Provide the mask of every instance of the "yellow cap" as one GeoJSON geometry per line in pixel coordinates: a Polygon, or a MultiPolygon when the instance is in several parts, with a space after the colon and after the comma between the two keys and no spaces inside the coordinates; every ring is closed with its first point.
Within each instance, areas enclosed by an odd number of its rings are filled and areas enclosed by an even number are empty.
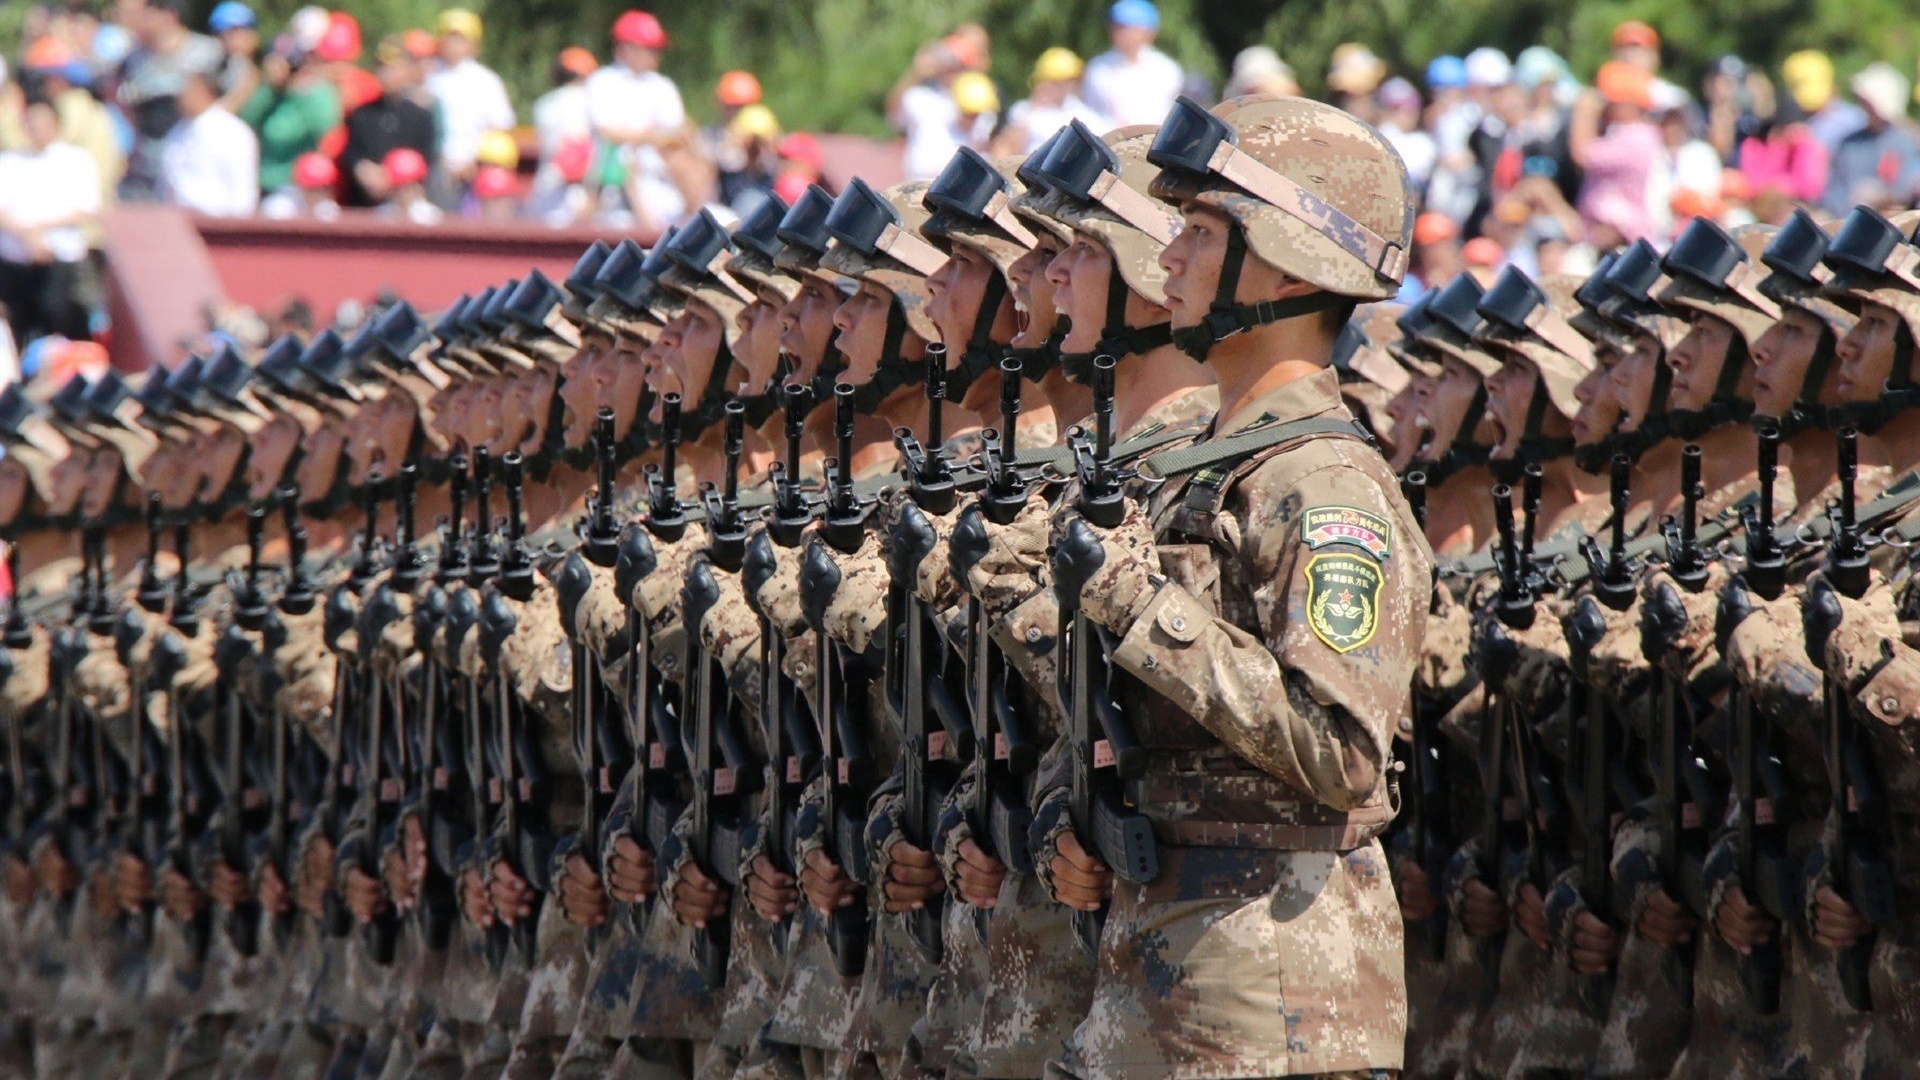
{"type": "Polygon", "coordinates": [[[964,114],[979,115],[997,111],[1000,106],[997,91],[989,77],[981,72],[962,72],[954,78],[949,89],[953,100],[964,114]]]}
{"type": "Polygon", "coordinates": [[[1084,71],[1084,61],[1070,49],[1056,46],[1047,49],[1037,58],[1029,82],[1035,85],[1045,82],[1066,81],[1080,78],[1084,71]]]}
{"type": "Polygon", "coordinates": [[[450,8],[440,14],[437,21],[437,31],[440,36],[459,35],[477,43],[481,42],[483,35],[483,24],[481,18],[471,10],[460,8],[450,8]]]}
{"type": "Polygon", "coordinates": [[[483,133],[480,138],[475,160],[481,165],[492,165],[511,170],[518,168],[520,155],[518,143],[508,131],[495,130],[483,133]]]}
{"type": "Polygon", "coordinates": [[[1787,57],[1782,64],[1782,78],[1795,102],[1805,111],[1811,113],[1825,106],[1834,96],[1836,76],[1833,64],[1829,57],[1821,51],[1808,49],[1796,52],[1787,57]]]}
{"type": "Polygon", "coordinates": [[[729,132],[739,138],[759,138],[771,140],[780,138],[781,127],[773,111],[765,105],[756,103],[742,107],[728,124],[729,132]]]}

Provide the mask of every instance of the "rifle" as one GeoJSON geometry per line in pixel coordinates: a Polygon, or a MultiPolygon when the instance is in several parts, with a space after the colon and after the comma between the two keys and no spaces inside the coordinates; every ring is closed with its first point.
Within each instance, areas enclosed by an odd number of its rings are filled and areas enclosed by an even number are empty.
{"type": "Polygon", "coordinates": [[[1592,651],[1605,633],[1606,621],[1599,604],[1620,612],[1633,605],[1635,569],[1626,553],[1625,516],[1629,500],[1630,458],[1616,454],[1610,465],[1610,545],[1604,552],[1594,536],[1583,537],[1582,548],[1594,584],[1593,597],[1582,599],[1569,621],[1567,635],[1575,692],[1580,695],[1573,712],[1583,720],[1578,749],[1580,828],[1582,840],[1582,893],[1588,909],[1600,919],[1613,921],[1610,865],[1614,816],[1623,789],[1621,752],[1616,733],[1618,720],[1591,667],[1592,651]]]}
{"type": "MultiPolygon", "coordinates": [[[[622,530],[615,568],[615,587],[626,610],[626,639],[630,651],[626,672],[626,725],[635,767],[635,792],[632,817],[618,826],[644,851],[655,851],[681,810],[674,785],[681,754],[676,727],[665,706],[661,673],[652,665],[650,635],[644,613],[631,598],[640,584],[657,569],[657,557],[648,527],[631,523],[622,530]]],[[[638,901],[628,906],[628,918],[636,934],[645,934],[649,904],[638,901]]]]}
{"type": "Polygon", "coordinates": [[[136,601],[148,612],[157,614],[165,610],[169,593],[158,573],[158,559],[161,531],[162,499],[158,492],[150,492],[148,498],[145,513],[147,536],[146,556],[143,562],[140,580],[136,593],[136,601]]]}
{"type": "MultiPolygon", "coordinates": [[[[235,621],[222,635],[216,654],[219,666],[216,690],[220,720],[225,805],[219,835],[220,859],[233,870],[251,871],[245,821],[259,795],[249,784],[245,757],[254,725],[248,724],[248,709],[240,682],[244,660],[255,648],[247,632],[263,628],[268,608],[259,585],[259,564],[266,514],[264,506],[249,506],[246,515],[249,556],[243,583],[230,590],[235,598],[235,621]]],[[[222,922],[237,954],[247,958],[258,954],[261,906],[255,899],[230,908],[222,922]]]]}
{"type": "MultiPolygon", "coordinates": [[[[901,760],[903,837],[921,850],[934,850],[941,806],[957,775],[943,753],[950,743],[963,763],[974,755],[972,721],[955,698],[948,681],[950,651],[944,643],[931,606],[918,595],[915,585],[919,567],[939,540],[923,510],[941,514],[950,512],[957,496],[953,476],[941,452],[941,411],[945,393],[944,350],[943,346],[927,360],[928,442],[924,449],[908,428],[895,429],[894,437],[906,466],[913,503],[903,507],[890,531],[889,576],[884,673],[887,701],[902,734],[901,760]],[[937,651],[936,670],[928,671],[929,653],[937,651]],[[929,712],[938,720],[938,727],[929,724],[929,712]]],[[[938,964],[943,953],[944,895],[936,895],[907,916],[910,939],[927,963],[938,964]]]]}
{"type": "Polygon", "coordinates": [[[545,871],[542,841],[546,835],[544,764],[528,733],[523,702],[511,691],[507,675],[500,667],[502,646],[517,626],[517,618],[503,598],[526,602],[534,592],[533,568],[524,547],[523,462],[518,451],[510,451],[501,461],[508,503],[507,532],[498,579],[483,601],[481,616],[482,647],[492,670],[501,799],[497,836],[500,860],[530,885],[532,913],[512,925],[511,935],[529,969],[535,964],[539,913],[545,894],[539,886],[545,871]]]}
{"type": "Polygon", "coordinates": [[[804,617],[816,633],[817,698],[816,715],[821,729],[822,765],[827,771],[821,815],[824,844],[855,886],[855,902],[831,913],[826,931],[837,972],[845,979],[858,978],[864,970],[870,917],[864,897],[871,872],[863,843],[873,764],[853,711],[862,707],[870,674],[864,659],[854,656],[824,630],[824,613],[843,577],[827,547],[847,554],[859,549],[870,509],[856,498],[852,473],[854,387],[843,383],[835,386],[837,457],[824,462],[828,491],[825,526],[819,541],[809,545],[802,560],[800,591],[804,617]]]}
{"type": "Polygon", "coordinates": [[[297,488],[290,484],[280,487],[276,492],[288,541],[288,563],[287,580],[279,602],[279,609],[286,614],[303,615],[310,612],[316,596],[305,565],[308,535],[301,523],[297,488]]]}
{"type": "MultiPolygon", "coordinates": [[[[690,851],[699,866],[730,886],[738,888],[746,797],[759,789],[759,770],[740,736],[735,717],[738,704],[728,686],[727,673],[718,656],[707,651],[702,642],[700,625],[720,594],[713,567],[738,574],[743,563],[747,529],[739,513],[737,475],[743,446],[744,404],[736,400],[726,403],[724,488],[717,493],[710,483],[702,490],[710,539],[706,560],[694,563],[683,582],[682,605],[688,648],[686,700],[693,704],[693,750],[690,851]]],[[[696,963],[714,987],[725,984],[731,924],[723,918],[693,931],[696,963]]]]}
{"type": "MultiPolygon", "coordinates": [[[[1091,439],[1082,428],[1071,429],[1067,436],[1079,479],[1078,512],[1085,521],[1074,520],[1053,556],[1054,586],[1061,626],[1068,631],[1064,664],[1060,665],[1057,690],[1067,719],[1073,778],[1068,814],[1077,837],[1120,879],[1138,884],[1151,883],[1159,873],[1157,846],[1149,819],[1125,799],[1122,782],[1142,776],[1148,756],[1112,695],[1112,636],[1081,611],[1081,591],[1106,558],[1100,539],[1087,524],[1112,529],[1122,522],[1126,508],[1121,476],[1111,462],[1115,358],[1096,355],[1093,372],[1094,433],[1091,439]]],[[[1088,953],[1096,956],[1108,909],[1104,904],[1098,912],[1074,911],[1072,918],[1076,938],[1088,953]]]]}
{"type": "Polygon", "coordinates": [[[661,461],[657,464],[648,464],[644,470],[643,479],[648,491],[647,527],[654,536],[670,541],[677,540],[684,530],[686,522],[685,508],[678,498],[676,483],[677,451],[682,440],[681,397],[678,393],[668,393],[662,397],[662,422],[663,440],[661,461]]]}
{"type": "MultiPolygon", "coordinates": [[[[1734,743],[1731,766],[1733,792],[1739,807],[1735,840],[1736,873],[1751,902],[1783,922],[1800,916],[1799,867],[1787,857],[1784,824],[1776,818],[1787,794],[1781,767],[1774,753],[1772,716],[1757,708],[1737,679],[1730,686],[1730,710],[1734,719],[1734,743]]],[[[1742,575],[1748,587],[1767,600],[1778,599],[1785,585],[1785,557],[1774,531],[1774,501],[1780,429],[1770,423],[1758,427],[1759,506],[1742,507],[1747,542],[1746,565],[1742,575]]],[[[1780,1010],[1784,957],[1780,934],[1736,958],[1745,1001],[1757,1013],[1770,1016],[1780,1010]]]]}
{"type": "MultiPolygon", "coordinates": [[[[969,597],[967,614],[970,684],[969,702],[975,746],[989,748],[969,813],[976,844],[1015,873],[1031,873],[1034,865],[1027,837],[1032,818],[1023,780],[1038,765],[1039,749],[1027,720],[1013,705],[1011,674],[1002,651],[992,638],[985,609],[977,598],[969,597]]],[[[950,570],[961,582],[987,551],[988,538],[982,521],[1008,525],[1026,504],[1031,486],[1029,478],[1014,467],[1013,436],[1021,403],[1022,360],[1010,356],[1001,361],[1000,427],[982,431],[982,459],[988,482],[974,506],[957,524],[949,544],[950,570]]],[[[976,928],[984,935],[987,912],[981,911],[976,928]]]]}
{"type": "MultiPolygon", "coordinates": [[[[421,697],[418,750],[411,785],[416,793],[427,852],[416,917],[428,947],[437,952],[449,947],[457,914],[457,891],[451,869],[456,864],[457,828],[452,816],[451,763],[458,760],[457,729],[451,722],[451,697],[449,681],[430,642],[437,629],[446,624],[449,602],[445,589],[436,584],[417,596],[412,618],[415,649],[421,659],[420,676],[421,697]]],[[[404,841],[404,833],[396,835],[396,844],[404,841]]]]}
{"type": "Polygon", "coordinates": [[[1524,786],[1525,774],[1515,778],[1509,739],[1522,723],[1503,686],[1516,654],[1502,626],[1529,627],[1535,614],[1528,576],[1521,569],[1509,484],[1496,484],[1492,490],[1497,536],[1494,555],[1499,587],[1494,606],[1495,621],[1482,624],[1478,648],[1482,682],[1492,699],[1488,721],[1483,724],[1477,749],[1478,766],[1482,779],[1482,808],[1479,837],[1480,877],[1498,892],[1513,872],[1524,865],[1528,832],[1514,789],[1524,786]]]}
{"type": "MultiPolygon", "coordinates": [[[[1875,928],[1836,956],[1837,973],[1847,1002],[1858,1011],[1872,1011],[1873,1003],[1869,974],[1878,929],[1893,925],[1899,914],[1892,867],[1884,839],[1869,823],[1885,821],[1888,811],[1878,774],[1856,729],[1848,695],[1829,676],[1825,681],[1826,753],[1831,812],[1836,824],[1830,855],[1834,890],[1875,928]]],[[[1858,465],[1857,431],[1849,427],[1840,429],[1838,471],[1842,494],[1828,509],[1832,526],[1825,571],[1835,590],[1857,600],[1871,584],[1868,547],[1857,523],[1855,493],[1858,465]]]]}
{"type": "MultiPolygon", "coordinates": [[[[1668,895],[1704,919],[1709,917],[1703,868],[1706,844],[1706,808],[1710,802],[1706,776],[1693,746],[1693,710],[1684,679],[1665,672],[1660,678],[1657,693],[1653,771],[1655,781],[1656,827],[1660,835],[1662,884],[1668,895]]],[[[1669,518],[1661,523],[1669,571],[1681,588],[1696,593],[1706,585],[1707,563],[1696,537],[1698,503],[1703,494],[1700,481],[1702,453],[1698,446],[1690,443],[1682,449],[1681,478],[1683,505],[1679,521],[1669,518]]],[[[1685,611],[1672,611],[1670,602],[1648,603],[1645,617],[1647,626],[1667,629],[1684,624],[1685,611]]],[[[1664,652],[1665,634],[1654,634],[1646,642],[1657,652],[1664,652]]],[[[1648,657],[1658,667],[1663,657],[1656,654],[1648,657]]]]}
{"type": "MultiPolygon", "coordinates": [[[[1515,790],[1519,799],[1526,836],[1527,870],[1530,879],[1543,894],[1569,861],[1566,848],[1570,814],[1563,791],[1551,775],[1535,724],[1515,706],[1506,711],[1514,728],[1512,737],[1515,756],[1515,790]]],[[[1525,598],[1525,624],[1509,622],[1509,626],[1532,625],[1537,597],[1549,587],[1534,557],[1543,473],[1539,463],[1529,463],[1523,471],[1522,508],[1524,516],[1516,562],[1511,565],[1515,575],[1524,582],[1516,591],[1525,598]]],[[[1521,615],[1518,611],[1502,610],[1502,618],[1521,615]]],[[[1507,529],[1511,527],[1510,504],[1505,515],[1507,529]]],[[[1510,537],[1502,535],[1503,548],[1509,546],[1510,537]]]]}
{"type": "MultiPolygon", "coordinates": [[[[1441,711],[1423,696],[1417,696],[1410,729],[1408,824],[1409,842],[1413,856],[1432,882],[1442,881],[1453,847],[1445,786],[1447,749],[1444,740],[1435,741],[1432,729],[1441,721],[1441,711]]],[[[1427,518],[1427,474],[1417,468],[1401,477],[1401,490],[1417,524],[1424,530],[1427,518]]],[[[1425,937],[1429,959],[1444,960],[1447,934],[1447,914],[1445,906],[1440,904],[1426,922],[1425,937]]]]}
{"type": "MultiPolygon", "coordinates": [[[[191,876],[190,838],[200,830],[201,805],[193,779],[189,776],[186,743],[186,714],[173,678],[186,667],[188,657],[178,638],[168,635],[156,642],[153,651],[156,674],[164,678],[168,691],[167,763],[169,788],[169,799],[165,859],[179,874],[191,876]]],[[[203,958],[210,944],[212,924],[210,911],[204,907],[180,927],[190,955],[203,958]]],[[[181,620],[192,620],[194,616],[190,606],[184,613],[176,608],[173,617],[174,626],[186,633],[181,620]]],[[[183,562],[180,579],[186,578],[183,562]]]]}
{"type": "MultiPolygon", "coordinates": [[[[291,725],[280,707],[277,698],[280,682],[274,665],[267,664],[266,691],[271,702],[269,722],[271,730],[269,804],[262,849],[255,861],[255,887],[257,891],[260,872],[270,865],[284,882],[293,882],[289,836],[293,827],[291,819],[295,814],[294,767],[291,725]]],[[[261,641],[263,656],[270,657],[287,643],[287,631],[278,615],[270,611],[263,626],[261,641]]],[[[298,910],[290,906],[273,916],[269,923],[276,945],[284,952],[292,941],[298,910]]]]}
{"type": "MultiPolygon", "coordinates": [[[[362,711],[366,732],[360,755],[361,764],[358,817],[361,826],[359,860],[361,872],[378,881],[382,876],[380,859],[384,807],[397,806],[400,800],[400,780],[387,774],[387,742],[399,737],[388,733],[389,726],[397,726],[399,711],[386,680],[378,670],[376,652],[385,627],[401,615],[391,583],[384,583],[365,599],[358,618],[358,664],[366,691],[362,711]]],[[[363,927],[363,938],[371,960],[382,966],[392,964],[397,946],[398,916],[391,908],[378,913],[363,927]]],[[[369,498],[368,522],[377,520],[378,505],[369,498]]],[[[370,476],[368,488],[377,488],[378,480],[370,476]]],[[[367,550],[371,550],[371,527],[367,550]]]]}

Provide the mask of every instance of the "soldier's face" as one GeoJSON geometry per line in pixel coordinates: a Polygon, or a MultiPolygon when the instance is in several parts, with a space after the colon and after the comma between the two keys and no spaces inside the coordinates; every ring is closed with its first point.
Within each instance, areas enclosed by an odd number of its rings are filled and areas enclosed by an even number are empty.
{"type": "Polygon", "coordinates": [[[1405,472],[1418,452],[1426,433],[1418,418],[1420,400],[1424,384],[1429,381],[1423,376],[1416,373],[1405,387],[1391,397],[1384,408],[1393,436],[1389,463],[1395,472],[1405,472]]]}
{"type": "Polygon", "coordinates": [[[891,293],[871,283],[862,282],[859,289],[836,310],[832,321],[838,332],[835,343],[846,359],[847,367],[844,380],[858,385],[871,379],[883,358],[889,317],[895,302],[891,293]]]}
{"type": "MultiPolygon", "coordinates": [[[[545,438],[548,420],[551,414],[552,399],[558,382],[556,369],[543,364],[522,377],[527,396],[522,412],[526,425],[519,448],[524,455],[537,452],[545,438]]],[[[590,433],[589,425],[581,425],[583,438],[590,433]]]]}
{"type": "Polygon", "coordinates": [[[256,500],[267,498],[276,486],[301,439],[302,432],[298,421],[288,413],[279,413],[271,421],[249,436],[248,473],[249,497],[256,500]]]}
{"type": "Polygon", "coordinates": [[[1669,351],[1667,360],[1674,373],[1670,389],[1670,400],[1673,408],[1687,410],[1703,410],[1711,401],[1735,335],[1733,326],[1720,318],[1702,313],[1695,318],[1688,333],[1669,351]]]}
{"type": "Polygon", "coordinates": [[[747,379],[756,392],[771,379],[779,363],[779,334],[778,307],[784,304],[784,299],[775,294],[770,294],[779,300],[779,305],[769,302],[769,293],[764,291],[736,315],[735,324],[738,332],[733,349],[735,358],[746,370],[747,379]]]}
{"type": "Polygon", "coordinates": [[[111,509],[123,468],[122,459],[117,449],[110,447],[103,447],[92,456],[88,466],[80,507],[82,514],[96,518],[111,509]]]}
{"type": "Polygon", "coordinates": [[[1019,328],[1010,344],[1019,348],[1037,348],[1044,344],[1054,330],[1059,314],[1054,302],[1055,287],[1045,271],[1063,247],[1053,234],[1038,229],[1036,246],[1013,263],[1008,272],[1013,303],[1019,328]]]}
{"type": "Polygon", "coordinates": [[[794,382],[805,382],[817,374],[836,331],[833,315],[844,299],[836,287],[818,276],[809,274],[804,279],[799,293],[779,311],[779,345],[795,359],[794,382]]]}
{"type": "Polygon", "coordinates": [[[567,367],[564,379],[557,388],[563,404],[563,417],[570,445],[586,445],[599,404],[600,383],[595,377],[595,370],[599,365],[600,354],[583,350],[567,367]]]}
{"type": "Polygon", "coordinates": [[[1835,356],[1840,362],[1835,391],[1842,403],[1862,403],[1874,400],[1883,392],[1893,369],[1899,337],[1900,318],[1893,310],[1881,304],[1868,302],[1863,304],[1860,318],[1838,343],[1835,356]]]}
{"type": "Polygon", "coordinates": [[[1072,324],[1061,348],[1069,352],[1088,352],[1096,347],[1107,321],[1107,305],[1113,265],[1110,253],[1104,245],[1083,233],[1076,233],[1074,241],[1049,263],[1046,276],[1054,288],[1053,301],[1058,313],[1069,318],[1072,324]]]}
{"type": "Polygon", "coordinates": [[[1172,313],[1172,326],[1182,328],[1201,325],[1215,298],[1227,252],[1227,241],[1233,224],[1222,214],[1190,203],[1183,211],[1184,224],[1180,232],[1162,253],[1158,261],[1169,276],[1166,284],[1167,306],[1172,313]]]}
{"type": "MultiPolygon", "coordinates": [[[[927,280],[931,296],[927,310],[949,351],[950,362],[956,363],[972,337],[991,280],[999,271],[993,263],[971,248],[955,245],[951,257],[927,280]]],[[[1011,301],[1003,296],[997,309],[985,316],[992,322],[992,341],[1011,340],[1013,327],[1011,301]]]]}
{"type": "Polygon", "coordinates": [[[1491,456],[1497,459],[1510,459],[1518,453],[1519,444],[1525,433],[1527,415],[1534,395],[1539,386],[1539,376],[1533,365],[1510,353],[1501,368],[1485,380],[1487,392],[1487,418],[1493,429],[1494,444],[1491,456]]]}
{"type": "Polygon", "coordinates": [[[1826,325],[1813,315],[1797,308],[1787,307],[1782,316],[1756,340],[1752,352],[1755,382],[1755,409],[1760,415],[1780,417],[1792,408],[1822,340],[1826,325]]]}
{"type": "MultiPolygon", "coordinates": [[[[687,305],[677,347],[672,354],[672,363],[677,366],[681,385],[691,389],[683,391],[683,395],[702,393],[712,377],[715,365],[721,361],[721,351],[725,341],[724,323],[718,312],[703,302],[691,299],[687,305]]],[[[690,407],[698,402],[688,401],[690,407]]]]}
{"type": "Polygon", "coordinates": [[[309,438],[307,451],[296,470],[295,479],[302,501],[312,501],[322,498],[331,487],[338,473],[342,450],[346,442],[343,421],[335,420],[324,425],[309,438]]]}
{"type": "Polygon", "coordinates": [[[1461,362],[1449,358],[1444,361],[1442,375],[1432,383],[1430,393],[1422,405],[1423,425],[1433,433],[1428,451],[1436,454],[1444,452],[1458,437],[1481,382],[1479,374],[1461,362]]]}
{"type": "Polygon", "coordinates": [[[641,338],[622,333],[617,339],[613,350],[594,365],[594,376],[601,385],[601,404],[611,405],[615,409],[618,428],[624,432],[631,425],[643,385],[645,368],[642,358],[646,344],[641,338]]]}
{"type": "Polygon", "coordinates": [[[1611,368],[1621,360],[1612,350],[1602,349],[1597,352],[1595,366],[1585,374],[1575,387],[1575,397],[1581,404],[1572,421],[1573,436],[1577,445],[1594,445],[1606,438],[1618,424],[1621,412],[1617,397],[1611,388],[1611,368]]]}

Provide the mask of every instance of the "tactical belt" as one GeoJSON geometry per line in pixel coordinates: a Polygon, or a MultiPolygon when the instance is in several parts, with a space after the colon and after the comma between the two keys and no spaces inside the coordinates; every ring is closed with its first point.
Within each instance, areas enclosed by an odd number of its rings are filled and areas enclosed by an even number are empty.
{"type": "Polygon", "coordinates": [[[1260,452],[1293,440],[1322,435],[1335,435],[1371,442],[1368,431],[1354,420],[1320,416],[1246,429],[1231,435],[1156,454],[1142,463],[1139,470],[1142,476],[1151,480],[1164,480],[1214,466],[1241,461],[1260,452]]]}
{"type": "MultiPolygon", "coordinates": [[[[1301,820],[1281,822],[1236,822],[1190,819],[1153,822],[1155,835],[1161,842],[1175,846],[1286,851],[1350,851],[1382,833],[1395,817],[1393,801],[1382,793],[1350,811],[1339,811],[1327,806],[1290,799],[1282,800],[1301,820]]],[[[1139,806],[1161,806],[1184,803],[1204,806],[1246,797],[1248,793],[1225,791],[1213,777],[1152,777],[1128,786],[1129,792],[1139,806]]]]}

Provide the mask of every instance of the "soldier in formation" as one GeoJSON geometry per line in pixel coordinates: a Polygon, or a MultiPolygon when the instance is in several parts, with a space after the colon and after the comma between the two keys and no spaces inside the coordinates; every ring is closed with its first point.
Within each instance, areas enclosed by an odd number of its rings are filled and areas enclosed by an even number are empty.
{"type": "Polygon", "coordinates": [[[1024,160],[960,152],[933,182],[808,192],[736,222],[705,211],[654,245],[596,243],[558,283],[535,270],[424,317],[396,302],[355,333],[191,358],[173,369],[0,394],[0,521],[17,593],[0,628],[2,1075],[69,1078],[910,1078],[1647,1077],[1860,1078],[1915,1075],[1920,661],[1907,553],[1920,539],[1919,249],[1913,223],[1871,212],[1728,232],[1696,220],[1664,255],[1642,244],[1609,254],[1588,278],[1460,280],[1398,309],[1413,203],[1400,159],[1371,127],[1303,98],[1245,97],[1105,134],[1073,122],[1024,160]]]}

